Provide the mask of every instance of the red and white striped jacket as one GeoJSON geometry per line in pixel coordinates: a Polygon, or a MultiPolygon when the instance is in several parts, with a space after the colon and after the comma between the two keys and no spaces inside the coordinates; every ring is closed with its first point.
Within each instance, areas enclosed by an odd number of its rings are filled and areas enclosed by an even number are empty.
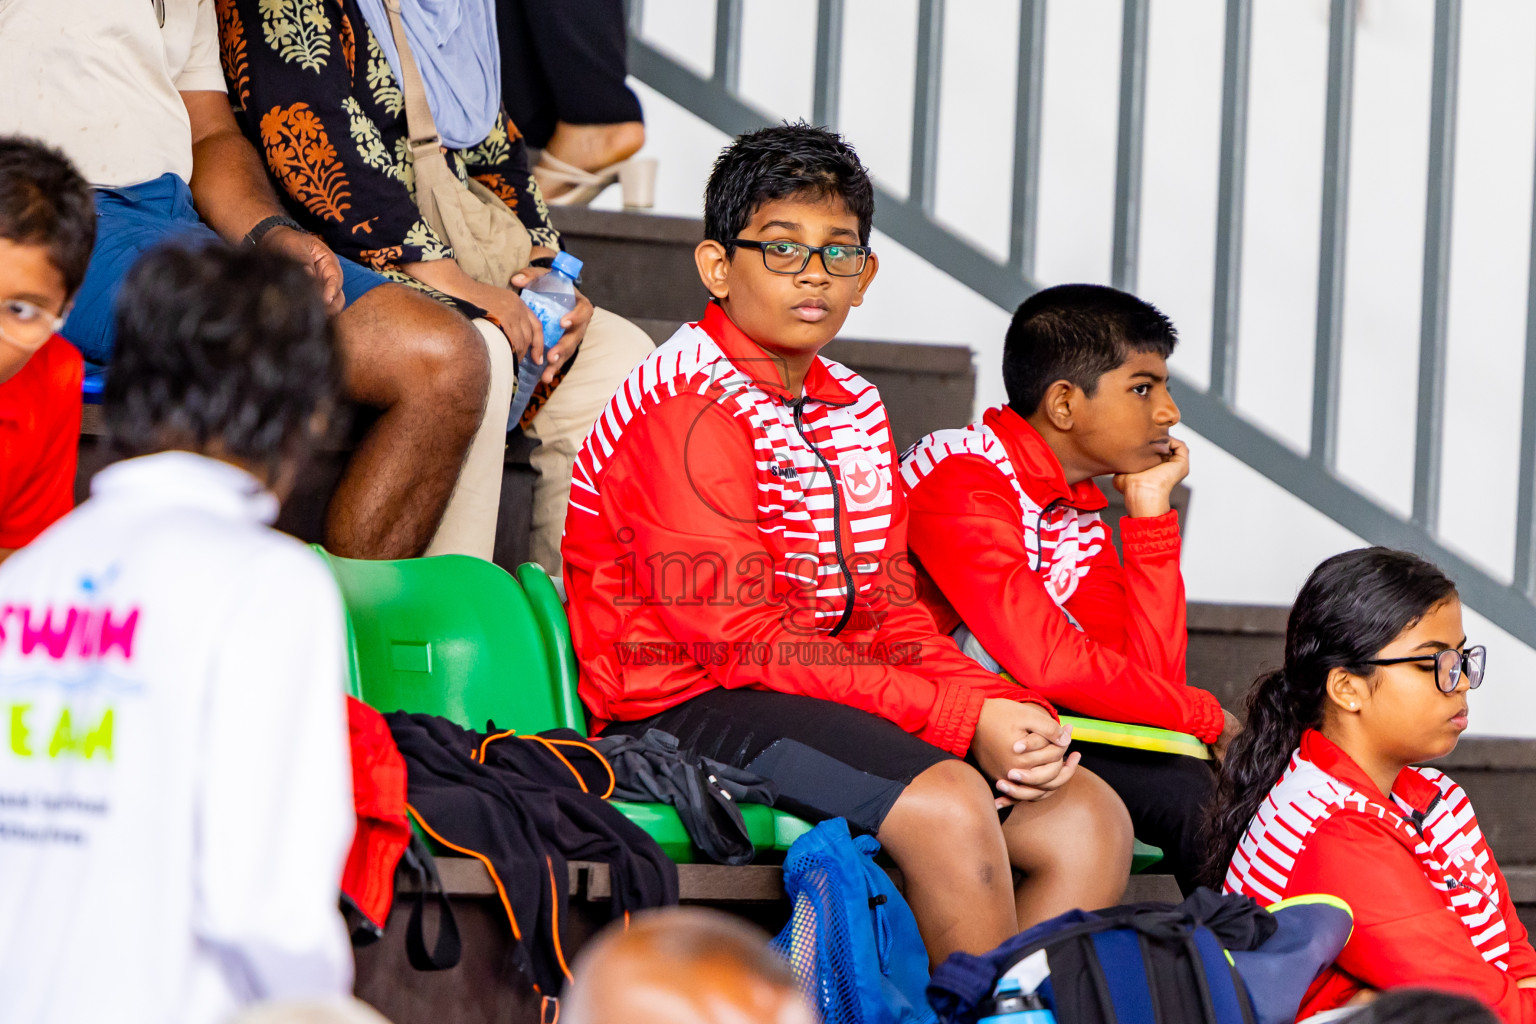
{"type": "Polygon", "coordinates": [[[596,722],[643,719],[716,686],[761,688],[831,700],[878,714],[943,749],[962,755],[968,749],[985,697],[1047,702],[979,667],[936,630],[932,618],[916,600],[915,581],[906,560],[906,512],[884,407],[874,386],[837,363],[816,358],[797,399],[781,385],[776,365],[712,303],[701,321],[683,327],[633,371],[600,416],[577,458],[563,549],[572,633],[581,666],[580,694],[596,722]]]}
{"type": "Polygon", "coordinates": [[[1465,792],[1441,772],[1427,768],[1404,768],[1386,798],[1347,753],[1316,730],[1307,730],[1284,775],[1261,806],[1234,854],[1224,887],[1267,904],[1292,895],[1326,893],[1345,900],[1355,915],[1355,931],[1334,965],[1323,972],[1308,991],[1299,1018],[1343,1005],[1363,989],[1419,985],[1465,993],[1486,1002],[1511,1024],[1536,1022],[1536,989],[1517,988],[1519,979],[1536,976],[1536,956],[1511,901],[1507,885],[1484,839],[1465,792]]]}
{"type": "Polygon", "coordinates": [[[980,424],[928,434],[901,458],[911,517],[908,542],[918,564],[921,597],[945,633],[962,623],[1011,676],[1063,708],[1095,717],[1173,729],[1213,743],[1222,732],[1223,713],[1216,697],[1185,684],[1186,616],[1177,515],[1120,519],[1123,567],[1099,513],[1108,502],[1091,479],[1069,486],[1059,460],[1041,435],[1010,407],[989,409],[980,424]]]}

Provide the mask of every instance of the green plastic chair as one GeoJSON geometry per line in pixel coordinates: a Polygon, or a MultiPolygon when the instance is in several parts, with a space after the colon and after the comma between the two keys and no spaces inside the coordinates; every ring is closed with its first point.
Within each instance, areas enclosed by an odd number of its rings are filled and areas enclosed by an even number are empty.
{"type": "Polygon", "coordinates": [[[391,561],[353,560],[322,552],[343,594],[347,615],[352,695],[385,713],[397,710],[438,715],[470,729],[483,730],[492,720],[498,728],[537,731],[562,724],[548,681],[555,663],[526,594],[504,570],[481,559],[459,555],[391,561]]]}
{"type": "MultiPolygon", "coordinates": [[[[516,576],[529,600],[557,667],[550,680],[558,689],[552,702],[564,711],[565,717],[561,724],[585,734],[587,730],[584,710],[577,694],[578,665],[570,633],[567,615],[551,580],[540,564],[529,562],[517,567],[516,576]]],[[[693,863],[699,855],[675,809],[665,804],[612,801],[613,805],[648,833],[675,862],[693,863]]],[[[809,823],[784,811],[757,804],[738,804],[754,849],[783,851],[812,827],[809,823]]]]}
{"type": "MultiPolygon", "coordinates": [[[[524,586],[499,567],[474,557],[451,555],[392,561],[354,560],[332,555],[317,547],[337,581],[346,606],[351,694],[385,713],[398,710],[439,715],[467,728],[485,729],[489,723],[526,734],[564,726],[586,734],[586,717],[576,694],[576,663],[563,608],[543,568],[531,563],[519,569],[524,586]]],[[[665,805],[613,801],[613,805],[652,836],[670,857],[683,864],[699,857],[675,809],[665,805]]],[[[749,836],[757,849],[786,849],[810,825],[762,805],[741,805],[749,836]]]]}

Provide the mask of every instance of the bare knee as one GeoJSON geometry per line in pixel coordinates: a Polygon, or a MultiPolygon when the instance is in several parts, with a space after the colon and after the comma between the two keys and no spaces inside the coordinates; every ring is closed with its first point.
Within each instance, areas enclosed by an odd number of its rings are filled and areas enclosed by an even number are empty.
{"type": "Polygon", "coordinates": [[[963,761],[949,760],[932,766],[917,776],[905,789],[882,823],[878,837],[898,860],[904,850],[920,844],[940,842],[951,849],[967,849],[1001,836],[995,800],[988,784],[981,774],[963,761]]]}
{"type": "Polygon", "coordinates": [[[435,401],[478,410],[484,405],[489,387],[491,374],[490,357],[486,340],[471,322],[456,314],[420,326],[409,338],[406,363],[411,374],[405,386],[431,394],[435,401]]]}
{"type": "MultiPolygon", "coordinates": [[[[1128,874],[1134,841],[1133,825],[1125,805],[1109,785],[1092,773],[1081,769],[1065,788],[1044,802],[1015,808],[1016,821],[1010,821],[1007,830],[1011,862],[1026,871],[1067,870],[1122,876],[1128,874]]],[[[1123,876],[1115,884],[1123,885],[1123,876]]]]}
{"type": "Polygon", "coordinates": [[[371,290],[335,320],[338,342],[344,357],[347,392],[352,399],[387,409],[399,403],[430,405],[446,416],[476,414],[484,407],[491,374],[487,344],[470,320],[434,300],[404,286],[390,284],[371,290]]]}

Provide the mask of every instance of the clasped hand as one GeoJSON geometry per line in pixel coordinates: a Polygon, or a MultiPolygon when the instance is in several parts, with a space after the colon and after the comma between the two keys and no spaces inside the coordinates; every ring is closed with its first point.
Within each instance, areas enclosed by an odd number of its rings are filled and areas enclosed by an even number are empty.
{"type": "Polygon", "coordinates": [[[1070,727],[1062,725],[1042,705],[1003,698],[989,698],[984,701],[971,748],[978,765],[987,776],[996,780],[997,807],[1044,799],[1065,785],[1075,773],[1081,754],[1066,752],[1071,738],[1070,727]]]}

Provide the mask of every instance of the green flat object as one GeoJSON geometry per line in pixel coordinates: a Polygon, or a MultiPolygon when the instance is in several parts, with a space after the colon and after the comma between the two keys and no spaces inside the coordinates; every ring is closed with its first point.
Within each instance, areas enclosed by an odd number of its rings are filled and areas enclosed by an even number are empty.
{"type": "Polygon", "coordinates": [[[1133,853],[1131,865],[1131,874],[1139,874],[1163,860],[1163,853],[1159,848],[1148,845],[1136,839],[1133,843],[1133,853]]]}
{"type": "Polygon", "coordinates": [[[1182,755],[1208,761],[1211,755],[1206,745],[1194,736],[1159,728],[1062,715],[1061,722],[1071,726],[1074,740],[1156,752],[1182,755]]]}
{"type": "MultiPolygon", "coordinates": [[[[1211,760],[1208,747],[1194,736],[1160,728],[1094,719],[1062,714],[1060,722],[1073,726],[1073,739],[1113,746],[1188,756],[1203,760],[1211,760]]],[[[1017,682],[1008,672],[1000,672],[1000,676],[1010,682],[1017,682]]]]}

